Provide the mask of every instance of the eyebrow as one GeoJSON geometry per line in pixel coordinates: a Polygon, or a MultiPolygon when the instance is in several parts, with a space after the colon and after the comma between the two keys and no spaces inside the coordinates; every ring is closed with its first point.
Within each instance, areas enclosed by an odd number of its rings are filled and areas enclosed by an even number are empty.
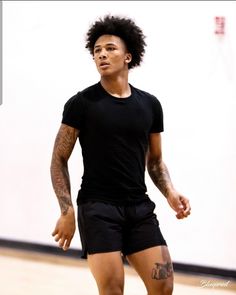
{"type": "MultiPolygon", "coordinates": [[[[111,43],[106,43],[105,46],[111,46],[109,45],[118,46],[114,43],[113,43],[109,42],[111,43]]],[[[94,47],[94,48],[101,47],[101,45],[97,45],[95,46],[94,47]]]]}

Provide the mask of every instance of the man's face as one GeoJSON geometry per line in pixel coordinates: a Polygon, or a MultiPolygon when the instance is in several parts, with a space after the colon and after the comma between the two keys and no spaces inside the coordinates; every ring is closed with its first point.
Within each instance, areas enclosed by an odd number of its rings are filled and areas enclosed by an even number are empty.
{"type": "Polygon", "coordinates": [[[127,50],[124,41],[120,37],[112,35],[101,35],[97,40],[94,46],[94,51],[93,55],[95,63],[99,72],[101,76],[117,75],[128,69],[128,64],[131,60],[131,54],[127,52],[127,50]]]}

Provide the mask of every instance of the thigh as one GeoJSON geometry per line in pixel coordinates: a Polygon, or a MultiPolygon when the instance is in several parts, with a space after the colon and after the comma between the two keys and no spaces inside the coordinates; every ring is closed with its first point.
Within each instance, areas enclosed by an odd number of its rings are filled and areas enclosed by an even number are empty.
{"type": "Polygon", "coordinates": [[[133,206],[131,206],[126,209],[127,217],[128,222],[126,223],[125,236],[123,250],[124,255],[130,255],[137,252],[156,246],[167,245],[159,226],[159,222],[155,213],[154,214],[155,204],[152,200],[149,200],[133,206]]]}
{"type": "Polygon", "coordinates": [[[155,246],[157,247],[152,247],[132,254],[127,256],[128,261],[135,269],[139,275],[142,279],[147,289],[149,295],[156,294],[172,294],[173,284],[173,268],[170,255],[167,246],[155,246]]]}
{"type": "Polygon", "coordinates": [[[87,254],[104,253],[109,252],[120,251],[122,248],[122,213],[120,209],[115,206],[101,202],[93,201],[88,202],[78,206],[78,223],[80,234],[82,246],[83,258],[86,258],[87,254]]]}
{"type": "Polygon", "coordinates": [[[111,294],[110,290],[114,294],[123,294],[124,284],[124,271],[123,262],[120,251],[116,251],[114,252],[104,253],[92,254],[88,255],[88,264],[91,271],[96,281],[99,291],[99,295],[107,294],[111,294]]]}

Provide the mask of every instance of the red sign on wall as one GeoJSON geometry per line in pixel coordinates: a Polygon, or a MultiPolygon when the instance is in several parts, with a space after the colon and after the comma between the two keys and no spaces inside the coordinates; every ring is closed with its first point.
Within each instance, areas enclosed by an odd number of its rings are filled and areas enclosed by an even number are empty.
{"type": "Polygon", "coordinates": [[[221,16],[216,16],[215,19],[215,26],[216,24],[215,34],[220,35],[224,35],[225,33],[225,17],[221,16]]]}

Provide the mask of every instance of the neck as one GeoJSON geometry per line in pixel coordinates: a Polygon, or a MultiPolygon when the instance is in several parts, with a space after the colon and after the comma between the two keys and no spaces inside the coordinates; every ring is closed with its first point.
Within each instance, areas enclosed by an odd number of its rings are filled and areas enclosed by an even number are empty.
{"type": "Polygon", "coordinates": [[[106,91],[113,96],[121,98],[123,98],[127,97],[131,95],[131,91],[130,87],[128,83],[128,76],[126,77],[117,77],[113,78],[109,77],[101,77],[101,84],[106,91]]]}

